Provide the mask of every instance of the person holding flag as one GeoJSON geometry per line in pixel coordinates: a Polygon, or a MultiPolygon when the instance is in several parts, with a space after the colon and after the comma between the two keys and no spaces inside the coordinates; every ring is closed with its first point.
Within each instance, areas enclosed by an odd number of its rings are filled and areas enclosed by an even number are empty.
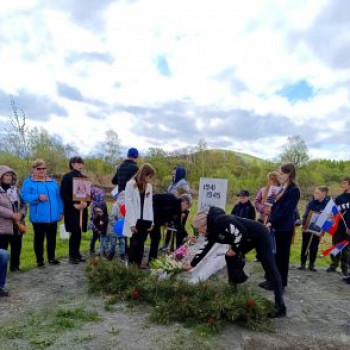
{"type": "Polygon", "coordinates": [[[310,230],[310,226],[308,224],[310,221],[313,213],[321,213],[325,208],[330,199],[327,195],[328,193],[328,187],[322,186],[318,186],[315,190],[312,200],[307,204],[305,211],[302,218],[303,229],[302,236],[302,243],[300,260],[301,262],[299,270],[305,270],[306,266],[306,263],[309,257],[309,264],[308,269],[311,271],[316,272],[315,265],[318,249],[320,241],[320,235],[316,235],[310,230]]]}
{"type": "MultiPolygon", "coordinates": [[[[350,240],[350,229],[349,231],[350,223],[350,176],[346,176],[343,180],[341,184],[341,188],[343,189],[343,193],[335,198],[335,203],[339,212],[339,215],[335,215],[335,218],[332,229],[333,229],[334,233],[332,237],[332,242],[334,246],[341,242],[350,240]]],[[[349,283],[350,285],[349,270],[349,266],[350,252],[348,244],[341,248],[344,248],[336,255],[331,254],[331,262],[330,266],[327,270],[327,272],[335,272],[340,262],[343,276],[345,277],[344,282],[349,283]]]]}

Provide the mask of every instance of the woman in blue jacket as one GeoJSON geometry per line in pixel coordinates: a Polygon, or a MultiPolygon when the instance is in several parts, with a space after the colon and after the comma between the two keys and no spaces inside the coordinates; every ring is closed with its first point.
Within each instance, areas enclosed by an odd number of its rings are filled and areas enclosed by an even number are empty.
{"type": "Polygon", "coordinates": [[[26,178],[21,189],[21,195],[24,201],[30,205],[30,220],[33,226],[34,234],[34,246],[37,262],[37,266],[41,268],[45,266],[43,252],[45,235],[47,240],[47,252],[49,264],[58,265],[59,261],[55,259],[56,240],[57,228],[57,222],[61,220],[63,215],[63,207],[59,187],[55,179],[49,177],[46,173],[46,163],[41,159],[36,159],[32,166],[32,175],[26,178]]]}
{"type": "MultiPolygon", "coordinates": [[[[290,251],[296,218],[296,211],[300,196],[300,190],[296,183],[296,170],[293,163],[287,163],[282,165],[278,172],[278,179],[283,188],[272,208],[269,221],[266,226],[275,232],[276,250],[275,259],[277,268],[281,276],[283,288],[287,286],[289,266],[290,251]]],[[[272,289],[271,283],[268,281],[260,284],[260,287],[267,289],[272,289]]]]}

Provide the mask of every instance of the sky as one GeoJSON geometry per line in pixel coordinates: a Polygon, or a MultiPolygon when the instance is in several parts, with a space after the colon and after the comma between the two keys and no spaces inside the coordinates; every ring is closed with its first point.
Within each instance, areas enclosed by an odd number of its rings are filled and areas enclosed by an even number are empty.
{"type": "Polygon", "coordinates": [[[10,96],[14,98],[18,106],[24,109],[29,127],[43,127],[51,133],[60,135],[63,141],[76,146],[82,154],[90,154],[98,142],[103,142],[107,129],[117,132],[124,148],[136,147],[144,152],[151,147],[161,148],[168,151],[198,144],[204,138],[209,148],[233,150],[272,160],[280,153],[289,136],[301,135],[308,147],[311,157],[350,160],[349,134],[350,128],[350,1],[342,0],[175,0],[139,0],[120,1],[98,0],[0,0],[0,123],[5,126],[10,116],[10,96]]]}

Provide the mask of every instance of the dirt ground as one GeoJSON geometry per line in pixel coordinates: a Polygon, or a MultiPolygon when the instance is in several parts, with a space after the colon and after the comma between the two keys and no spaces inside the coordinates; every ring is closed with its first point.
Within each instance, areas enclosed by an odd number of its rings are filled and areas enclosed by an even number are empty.
{"type": "MultiPolygon", "coordinates": [[[[71,265],[65,259],[60,266],[48,266],[44,269],[36,269],[23,273],[13,273],[8,275],[8,288],[11,293],[9,297],[0,299],[0,349],[117,349],[199,349],[302,349],[350,349],[350,286],[343,283],[338,273],[329,274],[323,269],[315,273],[307,271],[300,271],[291,266],[289,284],[285,294],[285,299],[288,310],[288,317],[277,320],[276,333],[266,333],[252,332],[235,325],[227,326],[219,335],[209,336],[176,324],[165,326],[151,324],[148,318],[149,314],[146,306],[130,307],[124,303],[106,307],[102,296],[88,294],[84,271],[86,264],[71,265]],[[98,313],[98,320],[83,321],[78,320],[79,309],[98,313]],[[77,313],[77,318],[70,320],[58,318],[58,310],[72,310],[77,313]]],[[[252,274],[247,283],[256,289],[263,275],[258,263],[250,263],[246,270],[252,274]]],[[[269,298],[273,297],[270,292],[258,290],[269,298]]],[[[225,278],[225,271],[219,271],[218,278],[225,278]]]]}

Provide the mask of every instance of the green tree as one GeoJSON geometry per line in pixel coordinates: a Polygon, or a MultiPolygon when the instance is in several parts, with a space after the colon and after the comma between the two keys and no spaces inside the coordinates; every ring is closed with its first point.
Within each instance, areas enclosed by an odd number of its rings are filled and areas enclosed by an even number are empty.
{"type": "Polygon", "coordinates": [[[280,156],[281,162],[289,162],[293,163],[296,167],[300,168],[308,162],[309,158],[308,152],[308,148],[305,142],[300,135],[288,137],[287,142],[283,147],[283,151],[280,156]]]}

